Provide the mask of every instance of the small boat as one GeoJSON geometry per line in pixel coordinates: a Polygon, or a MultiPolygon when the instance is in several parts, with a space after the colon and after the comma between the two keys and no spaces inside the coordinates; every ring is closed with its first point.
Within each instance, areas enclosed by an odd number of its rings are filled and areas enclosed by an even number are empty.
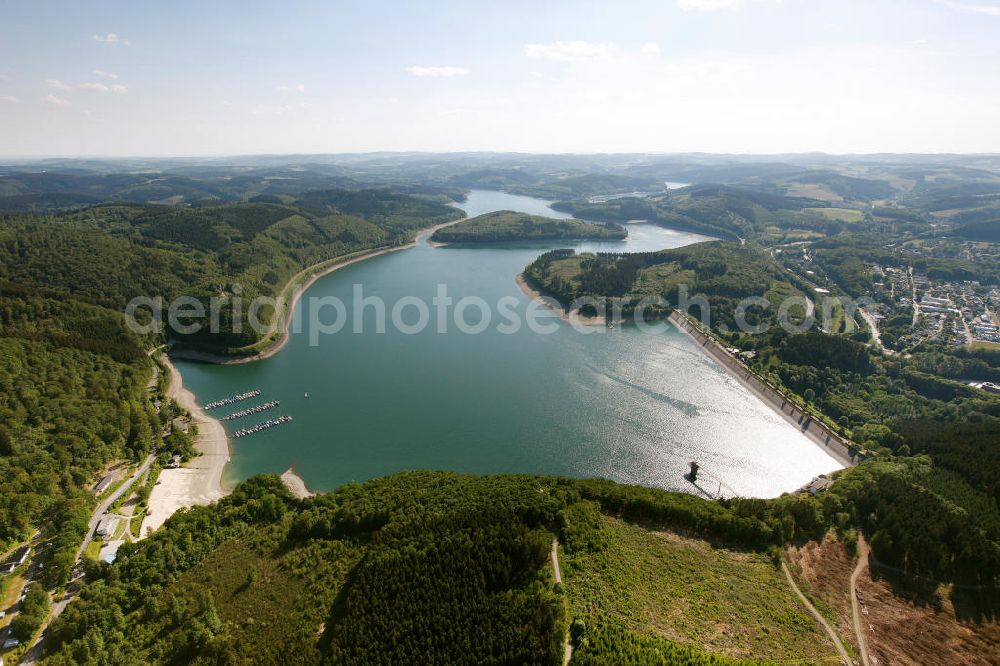
{"type": "Polygon", "coordinates": [[[304,398],[308,399],[309,397],[308,391],[304,393],[304,398]]]}

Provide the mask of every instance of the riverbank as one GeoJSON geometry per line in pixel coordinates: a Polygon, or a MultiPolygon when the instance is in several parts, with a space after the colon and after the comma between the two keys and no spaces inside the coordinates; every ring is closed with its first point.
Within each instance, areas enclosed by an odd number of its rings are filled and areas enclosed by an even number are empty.
{"type": "Polygon", "coordinates": [[[565,322],[574,326],[607,326],[607,317],[603,316],[584,317],[578,311],[568,312],[553,298],[546,296],[529,284],[522,272],[516,276],[515,281],[523,293],[530,298],[544,305],[550,310],[556,314],[565,322]]]}
{"type": "Polygon", "coordinates": [[[279,476],[281,481],[292,494],[299,499],[305,499],[316,494],[309,491],[303,479],[291,467],[279,476]]]}
{"type": "MultiPolygon", "coordinates": [[[[163,361],[170,374],[168,396],[192,414],[192,423],[197,424],[199,433],[195,446],[201,454],[184,467],[163,470],[149,498],[149,513],[144,520],[141,530],[142,535],[159,527],[177,510],[196,505],[209,504],[227,495],[230,490],[223,481],[225,467],[230,459],[229,439],[220,420],[211,417],[199,406],[193,393],[184,388],[181,374],[165,354],[163,361]]],[[[184,359],[219,364],[239,364],[257,361],[276,355],[289,342],[292,314],[303,293],[320,278],[344,267],[390,252],[412,248],[424,238],[438,229],[460,222],[464,218],[430,227],[417,233],[412,242],[396,247],[378,249],[313,271],[305,282],[294,289],[283,319],[281,337],[259,353],[251,356],[236,358],[201,352],[181,350],[170,354],[173,359],[184,359]]],[[[291,469],[282,474],[282,479],[295,495],[305,497],[311,495],[304,483],[291,469]]]]}
{"type": "Polygon", "coordinates": [[[193,459],[184,467],[162,470],[158,482],[153,488],[148,503],[149,511],[142,524],[140,537],[158,528],[177,510],[197,505],[205,505],[217,501],[229,493],[231,489],[223,483],[224,468],[230,459],[229,441],[221,421],[210,416],[197,404],[194,394],[183,386],[182,375],[165,355],[162,359],[171,377],[166,398],[172,399],[191,414],[192,422],[198,429],[198,435],[194,445],[201,455],[193,459]]]}
{"type": "Polygon", "coordinates": [[[303,294],[319,279],[348,266],[382,255],[415,247],[421,239],[441,229],[463,221],[470,218],[464,218],[432,226],[418,232],[410,243],[398,246],[374,249],[342,261],[335,259],[315,265],[296,275],[282,290],[282,294],[291,289],[293,294],[286,301],[282,318],[280,337],[257,353],[244,356],[230,356],[194,350],[175,350],[170,352],[172,358],[223,365],[231,365],[251,363],[272,357],[282,350],[290,341],[292,318],[296,307],[303,294]],[[306,274],[306,279],[296,286],[296,280],[306,274]]]}
{"type": "Polygon", "coordinates": [[[688,336],[698,347],[704,353],[722,366],[740,384],[825,451],[839,463],[846,467],[856,466],[862,458],[850,444],[813,417],[801,411],[797,406],[723,348],[719,343],[698,329],[677,311],[672,311],[668,319],[676,328],[688,336]]]}

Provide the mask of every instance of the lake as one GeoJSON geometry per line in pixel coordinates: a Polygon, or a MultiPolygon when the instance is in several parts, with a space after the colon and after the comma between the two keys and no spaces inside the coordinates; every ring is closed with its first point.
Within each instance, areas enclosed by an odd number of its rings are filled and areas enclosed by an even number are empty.
{"type": "MultiPolygon", "coordinates": [[[[321,491],[407,469],[439,469],[478,473],[531,473],[607,479],[699,493],[683,476],[692,460],[700,462],[699,486],[711,493],[768,497],[798,488],[817,475],[839,469],[839,464],[746,390],[683,335],[665,323],[655,335],[629,327],[591,327],[586,335],[552,316],[538,319],[555,332],[539,333],[524,324],[512,332],[495,309],[487,326],[477,306],[463,309],[464,328],[486,328],[478,334],[464,333],[453,320],[454,306],[443,324],[431,308],[429,326],[420,331],[399,330],[390,324],[392,306],[407,298],[400,317],[409,328],[420,318],[413,297],[429,305],[442,288],[455,303],[476,296],[492,307],[505,300],[508,312],[525,322],[530,312],[548,314],[520,290],[514,279],[529,262],[548,249],[571,246],[581,251],[644,251],[681,246],[706,239],[697,235],[641,223],[629,225],[628,241],[433,248],[424,239],[414,248],[379,256],[339,270],[315,282],[297,307],[308,322],[309,299],[335,297],[345,304],[349,321],[341,331],[310,341],[309,331],[294,332],[286,348],[272,358],[251,364],[223,366],[177,362],[185,381],[202,403],[255,388],[262,390],[260,398],[210,412],[217,417],[263,401],[281,400],[279,409],[226,423],[229,432],[283,413],[295,417],[293,422],[232,441],[232,461],[226,470],[229,481],[294,467],[311,489],[321,491]],[[376,308],[371,305],[355,318],[354,287],[385,302],[390,323],[379,333],[376,308]]],[[[566,218],[541,200],[489,191],[473,191],[460,207],[471,216],[502,209],[566,218]]],[[[329,324],[336,316],[331,307],[319,319],[329,324]]]]}

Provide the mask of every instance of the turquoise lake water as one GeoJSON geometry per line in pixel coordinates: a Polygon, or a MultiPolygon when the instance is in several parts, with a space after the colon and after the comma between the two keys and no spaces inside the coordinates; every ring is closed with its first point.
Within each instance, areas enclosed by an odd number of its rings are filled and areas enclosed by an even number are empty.
{"type": "MultiPolygon", "coordinates": [[[[349,322],[338,333],[318,336],[312,346],[309,331],[294,332],[288,345],[272,358],[251,364],[224,366],[177,362],[186,383],[202,403],[254,388],[262,390],[261,398],[210,412],[219,416],[259,402],[281,400],[279,409],[227,423],[229,432],[281,413],[295,417],[291,423],[234,440],[227,478],[238,481],[260,472],[281,472],[293,465],[312,490],[329,490],[339,485],[410,469],[440,469],[480,473],[518,472],[604,478],[671,489],[699,492],[682,477],[692,459],[701,463],[700,485],[708,492],[769,497],[800,487],[818,474],[839,469],[839,464],[758,400],[668,324],[654,335],[629,327],[593,327],[585,334],[551,316],[539,319],[555,333],[537,333],[524,326],[510,334],[496,305],[502,301],[521,320],[540,307],[520,291],[514,277],[544,250],[572,246],[579,250],[643,251],[687,245],[705,238],[646,224],[631,224],[629,240],[619,242],[435,248],[422,241],[414,248],[380,256],[339,270],[315,282],[299,304],[297,316],[309,322],[311,299],[335,297],[344,303],[349,322]],[[432,300],[442,286],[455,303],[466,297],[479,297],[493,308],[491,321],[480,334],[463,333],[449,316],[441,333],[432,300]],[[430,326],[412,335],[391,326],[391,309],[401,299],[415,297],[430,306],[430,326]],[[359,320],[353,306],[355,285],[386,303],[388,325],[378,333],[376,308],[368,306],[359,320]],[[363,324],[363,333],[353,333],[356,320],[363,324]]],[[[503,208],[563,218],[540,200],[489,191],[474,191],[461,207],[471,216],[503,208]]],[[[415,324],[419,313],[411,302],[401,312],[404,324],[415,324]]],[[[470,305],[464,312],[467,325],[481,324],[479,308],[470,305]]],[[[333,307],[325,307],[319,319],[329,325],[336,318],[333,307]]]]}

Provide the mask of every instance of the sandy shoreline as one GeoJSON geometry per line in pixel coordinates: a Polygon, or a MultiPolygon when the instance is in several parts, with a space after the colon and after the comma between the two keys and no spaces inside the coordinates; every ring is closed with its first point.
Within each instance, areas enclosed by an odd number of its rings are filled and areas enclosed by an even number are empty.
{"type": "Polygon", "coordinates": [[[224,469],[230,458],[229,441],[221,421],[210,416],[197,404],[194,394],[183,386],[181,374],[167,357],[163,355],[162,360],[171,376],[166,397],[174,400],[191,414],[192,422],[198,426],[198,435],[194,444],[200,455],[191,460],[184,467],[162,470],[149,498],[149,513],[144,519],[140,534],[144,537],[149,530],[157,530],[176,510],[196,505],[210,504],[225,496],[231,490],[223,484],[224,469]]]}
{"type": "Polygon", "coordinates": [[[279,476],[281,481],[292,494],[299,499],[305,499],[316,494],[309,491],[303,479],[291,467],[279,476]]]}
{"type": "Polygon", "coordinates": [[[554,299],[546,296],[528,284],[522,272],[516,276],[515,281],[523,293],[530,298],[544,305],[553,312],[559,315],[560,319],[571,325],[584,327],[591,326],[607,326],[607,320],[606,316],[583,317],[578,311],[568,312],[554,299]]]}
{"type": "MultiPolygon", "coordinates": [[[[199,432],[195,445],[200,454],[181,469],[163,469],[149,499],[149,513],[143,521],[141,536],[158,528],[177,510],[192,506],[209,504],[227,495],[232,490],[223,483],[225,468],[230,459],[229,440],[221,421],[210,416],[199,406],[193,393],[183,387],[182,376],[168,356],[164,355],[162,359],[170,374],[170,381],[167,397],[176,400],[179,405],[191,413],[193,423],[197,424],[199,432]]],[[[281,337],[261,352],[251,356],[236,358],[191,351],[174,352],[170,356],[175,359],[186,359],[221,364],[238,364],[254,362],[274,356],[289,342],[292,313],[303,293],[320,278],[344,267],[384,254],[414,247],[421,239],[439,229],[463,221],[467,217],[428,228],[417,233],[412,242],[396,247],[374,250],[324,268],[313,273],[299,286],[295,288],[284,314],[281,337]]],[[[294,495],[301,498],[312,496],[302,479],[290,468],[280,478],[294,495]]]]}

